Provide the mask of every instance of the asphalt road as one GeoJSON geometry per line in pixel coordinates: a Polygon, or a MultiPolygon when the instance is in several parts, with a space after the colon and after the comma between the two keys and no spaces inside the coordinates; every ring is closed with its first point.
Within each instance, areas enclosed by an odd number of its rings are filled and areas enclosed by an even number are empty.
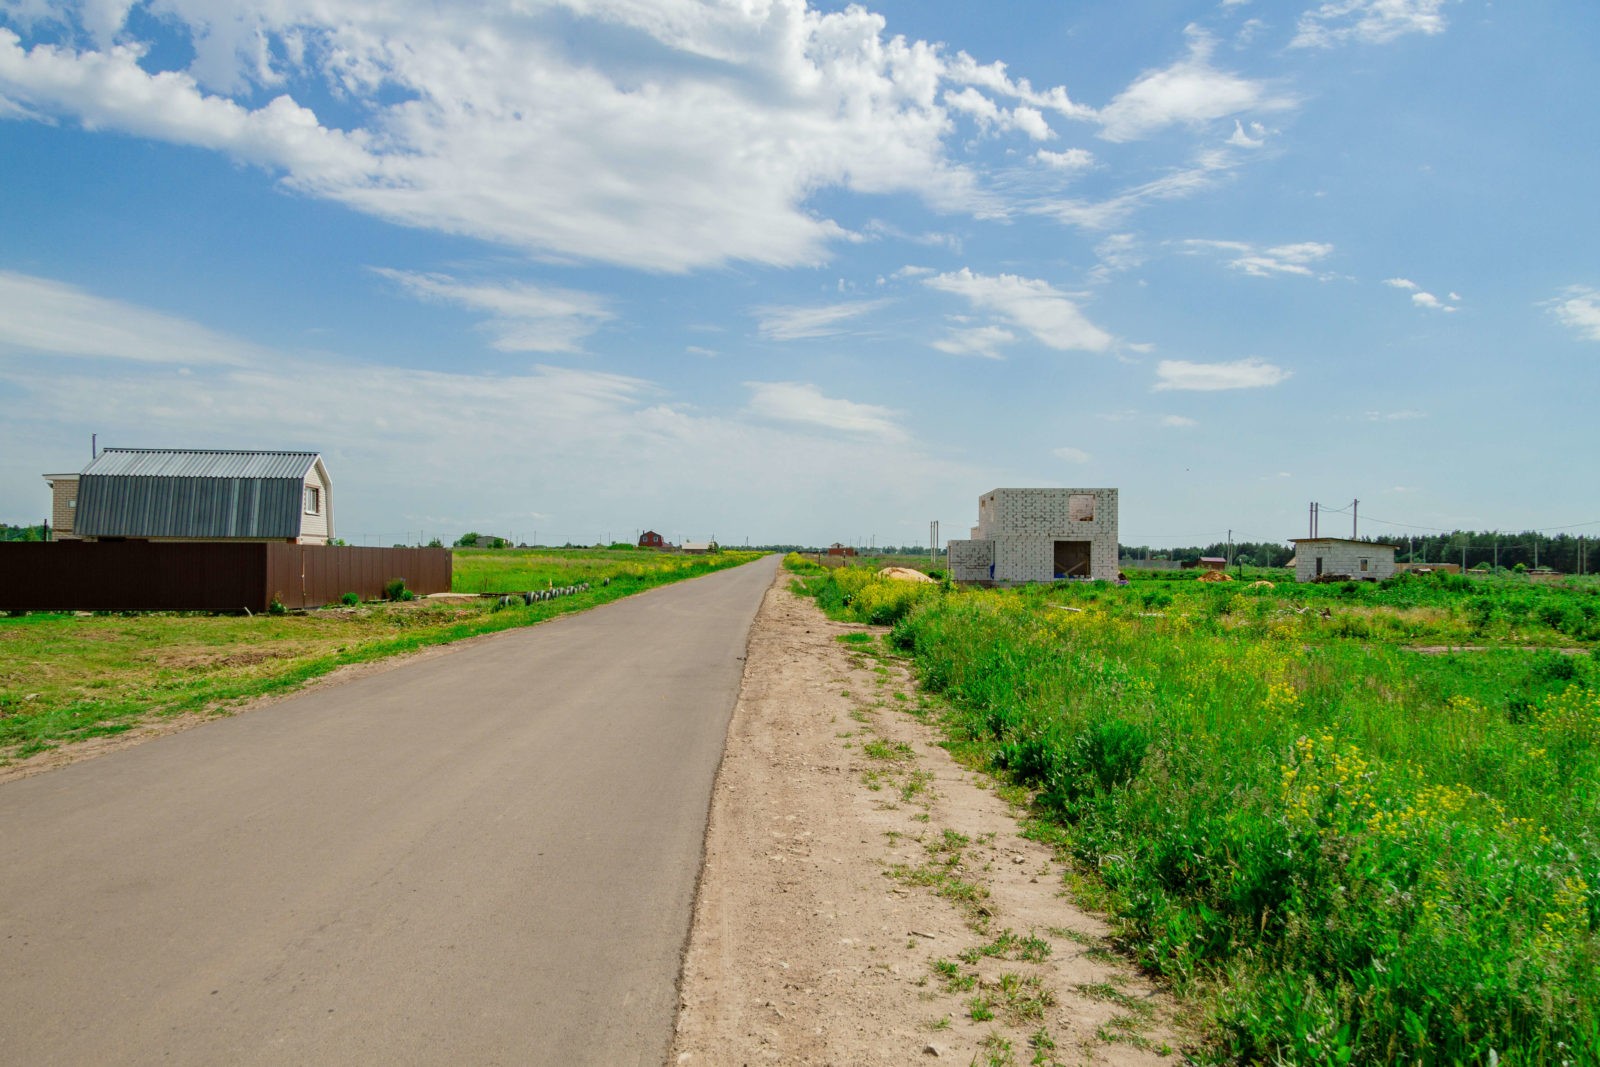
{"type": "Polygon", "coordinates": [[[0,1064],[661,1064],[667,1054],[711,791],[738,688],[749,627],[778,561],[773,557],[493,639],[0,787],[0,1064]]]}

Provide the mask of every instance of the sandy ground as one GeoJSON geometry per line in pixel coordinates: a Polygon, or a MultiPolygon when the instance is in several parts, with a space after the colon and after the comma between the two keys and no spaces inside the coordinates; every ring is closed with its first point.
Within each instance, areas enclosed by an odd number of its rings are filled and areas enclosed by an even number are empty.
{"type": "Polygon", "coordinates": [[[1063,871],[1047,847],[1022,838],[1010,806],[937,746],[935,732],[916,717],[918,698],[905,669],[838,637],[882,631],[828,621],[811,602],[790,593],[783,573],[766,596],[752,632],[743,685],[714,795],[704,868],[681,986],[673,1062],[692,1065],[978,1063],[1144,1064],[1181,1061],[1168,1000],[1105,948],[1106,924],[1074,906],[1063,891],[1063,871]]]}

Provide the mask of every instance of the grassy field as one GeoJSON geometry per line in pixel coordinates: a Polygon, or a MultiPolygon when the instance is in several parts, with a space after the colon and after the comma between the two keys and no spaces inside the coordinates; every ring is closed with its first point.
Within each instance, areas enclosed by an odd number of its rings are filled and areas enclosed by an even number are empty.
{"type": "Polygon", "coordinates": [[[42,613],[0,619],[0,765],[21,760],[64,742],[124,732],[147,717],[227,710],[252,698],[288,690],[345,665],[366,662],[475,635],[526,625],[616,599],[652,587],[749,562],[757,553],[724,552],[714,556],[690,557],[639,552],[560,550],[457,550],[453,586],[460,591],[522,591],[589,582],[589,591],[560,599],[499,610],[494,599],[368,604],[295,614],[242,617],[176,613],[84,616],[42,613]]]}
{"type": "Polygon", "coordinates": [[[1539,588],[1513,579],[1407,578],[1379,585],[1269,586],[1170,580],[1035,587],[1006,592],[898,586],[850,568],[800,580],[833,612],[893,626],[890,642],[911,656],[923,685],[948,703],[945,725],[958,751],[1028,789],[1042,833],[1074,860],[1082,893],[1119,920],[1126,950],[1189,997],[1206,1019],[1204,1059],[1250,1063],[1600,1063],[1600,670],[1589,652],[1600,638],[1600,590],[1539,588]]]}

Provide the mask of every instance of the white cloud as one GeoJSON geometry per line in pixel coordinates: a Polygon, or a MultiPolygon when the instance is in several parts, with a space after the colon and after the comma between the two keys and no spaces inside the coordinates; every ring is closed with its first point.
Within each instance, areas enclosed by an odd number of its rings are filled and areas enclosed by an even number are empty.
{"type": "Polygon", "coordinates": [[[1414,291],[1419,288],[1418,284],[1408,279],[1396,277],[1385,280],[1383,284],[1392,287],[1408,291],[1414,291]]]}
{"type": "Polygon", "coordinates": [[[1009,274],[985,275],[964,268],[957,272],[941,274],[924,279],[924,284],[936,290],[962,296],[976,307],[997,315],[1049,347],[1059,350],[1103,351],[1110,348],[1115,338],[1086,319],[1072,298],[1043,281],[1009,274]]]}
{"type": "Polygon", "coordinates": [[[1239,166],[1238,154],[1222,150],[1206,150],[1197,154],[1193,162],[1100,201],[1073,199],[1044,200],[1029,207],[1031,213],[1053,218],[1062,223],[1092,229],[1104,229],[1118,224],[1147,203],[1183,199],[1213,186],[1225,175],[1239,166]]]}
{"type": "Polygon", "coordinates": [[[989,325],[980,327],[951,330],[946,337],[933,342],[934,348],[952,355],[963,356],[976,356],[995,360],[1004,359],[1000,349],[1015,342],[1017,338],[1013,332],[1002,327],[989,325]]]}
{"type": "Polygon", "coordinates": [[[1268,387],[1283,383],[1292,373],[1258,358],[1248,358],[1235,361],[1209,364],[1175,360],[1162,360],[1156,368],[1157,378],[1156,390],[1214,391],[1268,387]]]}
{"type": "Polygon", "coordinates": [[[1144,73],[1118,95],[1098,114],[1102,127],[1101,136],[1112,141],[1133,141],[1175,124],[1196,125],[1248,111],[1286,110],[1296,105],[1292,98],[1272,93],[1264,83],[1215,69],[1209,61],[1214,45],[1209,35],[1190,27],[1190,56],[1168,67],[1144,73]]]}
{"type": "Polygon", "coordinates": [[[1079,448],[1073,447],[1062,447],[1052,450],[1052,455],[1064,461],[1075,464],[1087,464],[1092,458],[1089,453],[1079,448]]]}
{"type": "Polygon", "coordinates": [[[855,6],[836,12],[813,11],[801,0],[699,3],[686,0],[549,0],[579,31],[554,33],[548,12],[505,7],[470,17],[423,0],[329,7],[299,0],[266,6],[214,0],[168,0],[160,6],[165,30],[189,36],[196,54],[187,70],[151,73],[140,62],[150,43],[122,4],[108,5],[89,42],[79,41],[67,17],[31,47],[12,29],[0,29],[0,93],[8,108],[76,119],[84,125],[213,150],[280,174],[287,186],[397,223],[483,239],[530,252],[676,272],[736,260],[782,265],[818,263],[845,231],[806,207],[816,191],[832,188],[867,194],[913,193],[942,211],[1001,212],[970,165],[951,161],[946,142],[955,133],[941,90],[964,85],[1015,98],[1005,121],[1033,138],[1048,135],[1045,112],[1083,117],[1061,89],[1040,90],[932,44],[886,35],[884,18],[855,6]],[[345,106],[340,129],[295,101],[288,88],[332,92],[345,106]]]}
{"type": "Polygon", "coordinates": [[[1423,291],[1412,293],[1411,300],[1414,305],[1427,309],[1450,313],[1458,311],[1458,307],[1448,305],[1444,303],[1431,293],[1423,291]]]}
{"type": "Polygon", "coordinates": [[[1438,34],[1446,28],[1446,20],[1441,12],[1448,0],[1330,0],[1304,13],[1297,24],[1297,32],[1289,47],[1330,47],[1351,41],[1375,44],[1387,43],[1409,33],[1438,34]]]}
{"type": "Polygon", "coordinates": [[[1199,251],[1209,250],[1221,252],[1231,256],[1228,266],[1253,276],[1266,277],[1282,274],[1317,276],[1312,266],[1329,255],[1335,250],[1331,244],[1315,242],[1302,242],[1261,249],[1245,242],[1192,239],[1182,242],[1183,246],[1199,251]]]}
{"type": "Polygon", "coordinates": [[[893,442],[906,441],[907,435],[897,422],[897,413],[885,407],[824,396],[815,385],[795,382],[745,382],[751,393],[748,411],[759,417],[893,442]]]}
{"type": "Polygon", "coordinates": [[[1238,147],[1250,149],[1262,147],[1265,143],[1266,128],[1259,122],[1252,122],[1248,134],[1240,120],[1235,120],[1234,127],[1234,132],[1227,140],[1228,144],[1238,147]]]}
{"type": "Polygon", "coordinates": [[[1178,415],[1166,415],[1161,418],[1161,425],[1171,428],[1186,429],[1197,427],[1199,423],[1196,419],[1178,415]]]}
{"type": "Polygon", "coordinates": [[[1427,413],[1414,409],[1402,409],[1388,412],[1378,411],[1368,411],[1364,413],[1363,420],[1371,422],[1382,422],[1409,421],[1427,418],[1427,413]]]}
{"type": "Polygon", "coordinates": [[[886,305],[888,300],[872,300],[817,307],[795,306],[774,306],[755,309],[761,336],[767,339],[782,341],[836,336],[849,331],[848,323],[886,305]]]}
{"type": "Polygon", "coordinates": [[[1600,291],[1582,286],[1572,286],[1563,290],[1562,294],[1544,304],[1561,324],[1577,332],[1579,336],[1587,340],[1600,341],[1600,291]]]}
{"type": "Polygon", "coordinates": [[[1034,158],[1044,165],[1053,169],[1071,173],[1089,169],[1095,165],[1095,157],[1090,151],[1079,148],[1071,148],[1061,152],[1042,149],[1035,152],[1034,158]]]}
{"type": "Polygon", "coordinates": [[[241,364],[263,357],[263,350],[192,322],[111,299],[95,296],[68,284],[19,273],[0,271],[0,351],[10,349],[72,357],[103,358],[157,363],[202,364],[241,364]]]}
{"type": "Polygon", "coordinates": [[[1003,131],[1018,130],[1035,140],[1048,140],[1055,136],[1041,112],[1035,108],[1024,105],[1011,109],[1002,108],[970,85],[958,91],[948,89],[941,98],[948,108],[973,118],[982,129],[1003,131]]]}
{"type": "Polygon", "coordinates": [[[1096,281],[1105,281],[1115,274],[1134,269],[1144,263],[1145,256],[1138,240],[1132,233],[1112,234],[1094,246],[1098,262],[1091,275],[1096,281]]]}
{"type": "Polygon", "coordinates": [[[424,300],[453,304],[492,315],[483,328],[492,335],[492,347],[504,351],[580,352],[582,340],[612,317],[603,298],[587,293],[522,284],[504,285],[464,283],[444,274],[408,272],[386,268],[373,268],[374,272],[400,285],[410,294],[424,300]]]}

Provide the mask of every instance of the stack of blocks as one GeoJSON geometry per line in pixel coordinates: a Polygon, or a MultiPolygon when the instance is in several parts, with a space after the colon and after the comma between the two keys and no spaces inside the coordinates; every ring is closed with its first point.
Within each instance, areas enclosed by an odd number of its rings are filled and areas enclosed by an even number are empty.
{"type": "Polygon", "coordinates": [[[1066,542],[1069,555],[1087,545],[1087,573],[1077,572],[1072,576],[1115,581],[1118,573],[1117,488],[1014,488],[993,490],[979,498],[979,522],[969,540],[952,540],[948,545],[949,566],[953,580],[1001,583],[1048,582],[1058,577],[1057,542],[1066,542]]]}

